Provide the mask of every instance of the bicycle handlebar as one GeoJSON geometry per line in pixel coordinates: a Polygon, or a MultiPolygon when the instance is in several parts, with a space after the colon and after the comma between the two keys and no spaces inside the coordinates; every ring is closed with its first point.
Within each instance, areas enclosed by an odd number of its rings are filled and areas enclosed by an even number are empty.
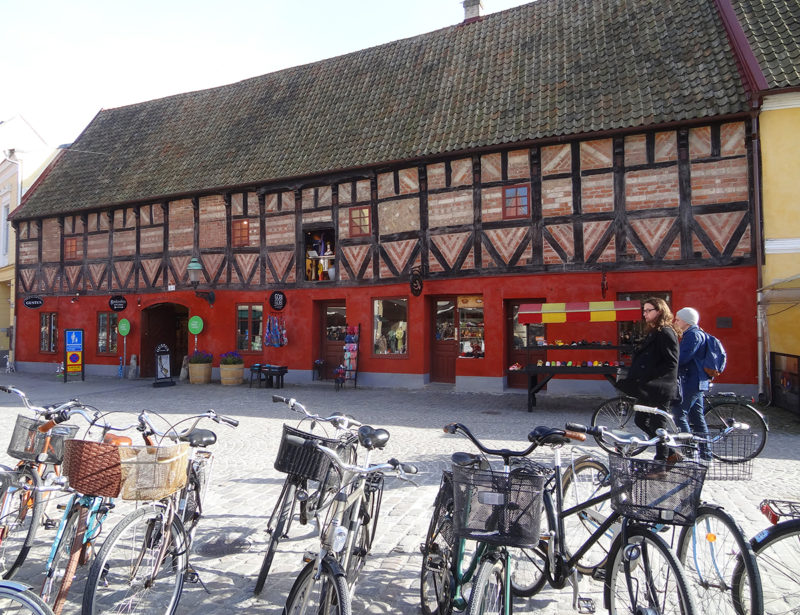
{"type": "Polygon", "coordinates": [[[316,421],[332,423],[337,428],[348,430],[354,427],[357,428],[362,426],[362,423],[348,415],[343,415],[339,413],[335,413],[329,417],[321,417],[320,415],[311,413],[299,402],[293,398],[288,398],[277,395],[272,395],[272,401],[276,403],[284,403],[293,411],[304,414],[306,418],[316,421]]]}
{"type": "Polygon", "coordinates": [[[503,458],[528,456],[535,448],[544,445],[557,446],[565,444],[571,440],[585,441],[585,435],[578,430],[573,430],[568,427],[564,430],[554,429],[546,427],[537,427],[528,434],[528,439],[531,443],[527,449],[520,451],[513,451],[509,449],[491,449],[482,444],[465,425],[458,423],[452,423],[444,426],[444,433],[455,434],[460,431],[471,440],[480,451],[487,455],[498,456],[503,458]]]}

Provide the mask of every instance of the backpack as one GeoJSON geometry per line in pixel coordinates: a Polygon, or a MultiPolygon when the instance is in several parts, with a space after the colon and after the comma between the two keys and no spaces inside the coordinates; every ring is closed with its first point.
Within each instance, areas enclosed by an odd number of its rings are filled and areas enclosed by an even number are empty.
{"type": "Polygon", "coordinates": [[[705,344],[706,348],[704,357],[702,361],[702,367],[711,380],[723,372],[726,366],[727,354],[720,340],[711,334],[704,331],[706,338],[705,344]]]}

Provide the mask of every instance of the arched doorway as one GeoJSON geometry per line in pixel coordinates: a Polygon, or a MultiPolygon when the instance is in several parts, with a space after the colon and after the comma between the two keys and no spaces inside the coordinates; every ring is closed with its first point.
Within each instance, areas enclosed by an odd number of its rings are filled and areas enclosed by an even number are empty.
{"type": "Polygon", "coordinates": [[[160,303],[142,310],[141,339],[140,346],[142,355],[139,359],[140,371],[140,377],[155,377],[155,350],[160,344],[165,344],[170,350],[170,366],[172,378],[177,378],[180,374],[183,358],[188,352],[188,333],[187,324],[190,310],[185,306],[172,303],[160,303]]]}

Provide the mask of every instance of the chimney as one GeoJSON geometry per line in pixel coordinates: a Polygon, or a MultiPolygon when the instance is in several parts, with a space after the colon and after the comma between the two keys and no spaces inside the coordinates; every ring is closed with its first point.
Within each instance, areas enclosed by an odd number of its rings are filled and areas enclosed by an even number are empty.
{"type": "Polygon", "coordinates": [[[465,17],[464,22],[468,22],[476,19],[480,17],[481,13],[482,5],[481,0],[463,0],[462,4],[464,8],[465,12],[465,17]]]}

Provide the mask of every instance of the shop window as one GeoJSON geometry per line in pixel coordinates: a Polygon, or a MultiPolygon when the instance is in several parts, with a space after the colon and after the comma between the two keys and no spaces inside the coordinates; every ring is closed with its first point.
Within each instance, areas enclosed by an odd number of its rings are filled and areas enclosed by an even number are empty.
{"type": "Polygon", "coordinates": [[[244,219],[232,220],[232,243],[233,247],[247,247],[250,245],[249,230],[249,220],[244,219]]]}
{"type": "Polygon", "coordinates": [[[243,304],[237,306],[237,350],[247,352],[262,351],[263,319],[263,306],[259,304],[243,304]]]}
{"type": "Polygon", "coordinates": [[[113,354],[117,352],[117,343],[118,335],[117,331],[118,317],[117,312],[98,312],[97,329],[97,350],[98,354],[113,354]]]}
{"type": "Polygon", "coordinates": [[[503,219],[509,219],[527,217],[530,215],[529,199],[529,187],[526,185],[508,187],[504,190],[503,213],[503,219]]]}
{"type": "Polygon", "coordinates": [[[66,237],[64,240],[64,260],[78,260],[78,237],[66,237]]]}
{"type": "MultiPolygon", "coordinates": [[[[618,323],[618,343],[621,345],[637,345],[645,338],[645,323],[643,319],[635,321],[624,321],[618,323]]],[[[666,291],[652,291],[654,292],[617,293],[617,300],[624,301],[638,300],[643,304],[647,299],[652,297],[664,299],[667,305],[671,305],[671,293],[666,291]]]]}
{"type": "Polygon", "coordinates": [[[458,296],[458,305],[459,343],[459,357],[483,358],[485,349],[484,342],[484,313],[482,296],[458,296]]]}
{"type": "Polygon", "coordinates": [[[375,355],[407,355],[408,309],[408,299],[401,299],[374,299],[373,306],[374,323],[373,327],[374,351],[375,355]]]}
{"type": "Polygon", "coordinates": [[[456,314],[453,300],[446,299],[444,300],[437,300],[436,305],[435,339],[438,341],[448,341],[455,340],[456,336],[456,314]]]}
{"type": "Polygon", "coordinates": [[[317,281],[332,280],[336,279],[334,233],[333,228],[324,230],[304,232],[305,262],[305,279],[309,281],[317,281]]]}
{"type": "Polygon", "coordinates": [[[370,208],[365,206],[361,206],[357,207],[351,207],[349,211],[349,223],[350,237],[363,236],[371,235],[370,208]]]}
{"type": "Polygon", "coordinates": [[[56,353],[57,349],[57,339],[58,335],[57,322],[57,314],[44,312],[40,314],[40,352],[56,353]]]}

